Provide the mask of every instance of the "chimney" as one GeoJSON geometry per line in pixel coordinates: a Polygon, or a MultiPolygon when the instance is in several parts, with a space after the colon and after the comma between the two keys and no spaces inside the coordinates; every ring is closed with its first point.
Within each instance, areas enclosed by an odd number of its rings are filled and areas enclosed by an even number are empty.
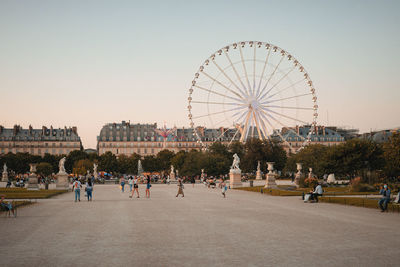
{"type": "Polygon", "coordinates": [[[77,131],[77,127],[75,125],[74,127],[73,125],[72,130],[76,135],[78,135],[77,131]]]}
{"type": "Polygon", "coordinates": [[[296,132],[299,136],[299,127],[300,126],[296,125],[296,132]]]}
{"type": "Polygon", "coordinates": [[[2,133],[4,128],[2,127],[4,126],[0,125],[0,135],[2,133]]]}
{"type": "Polygon", "coordinates": [[[32,135],[32,133],[33,129],[31,125],[29,125],[29,134],[32,135]]]}
{"type": "Polygon", "coordinates": [[[46,135],[47,127],[46,126],[42,126],[42,134],[43,136],[46,135]]]}
{"type": "Polygon", "coordinates": [[[18,133],[19,129],[19,125],[14,125],[13,130],[13,135],[16,135],[18,133]]]}

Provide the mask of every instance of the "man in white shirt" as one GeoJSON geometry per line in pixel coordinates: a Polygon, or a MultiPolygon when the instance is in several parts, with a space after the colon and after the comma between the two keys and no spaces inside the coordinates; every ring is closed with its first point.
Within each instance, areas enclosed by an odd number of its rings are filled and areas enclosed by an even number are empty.
{"type": "Polygon", "coordinates": [[[318,184],[314,191],[313,193],[312,191],[312,198],[316,200],[317,203],[318,201],[318,196],[322,196],[323,192],[323,190],[321,184],[318,184]]]}

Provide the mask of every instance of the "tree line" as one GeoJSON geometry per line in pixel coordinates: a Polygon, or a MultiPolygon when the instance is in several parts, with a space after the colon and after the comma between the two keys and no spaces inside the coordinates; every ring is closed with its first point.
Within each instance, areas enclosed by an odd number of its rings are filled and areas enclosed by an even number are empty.
{"type": "MultiPolygon", "coordinates": [[[[261,161],[261,169],[264,173],[268,172],[266,162],[275,162],[274,168],[281,171],[283,176],[287,176],[296,172],[296,162],[303,162],[303,172],[307,172],[309,167],[313,168],[313,173],[320,177],[326,174],[334,173],[336,177],[351,178],[357,176],[371,178],[371,172],[381,177],[397,179],[400,175],[400,133],[394,133],[386,143],[379,144],[369,140],[359,139],[352,139],[336,146],[308,145],[296,154],[287,155],[280,142],[255,139],[249,139],[246,143],[234,142],[228,146],[221,143],[214,143],[205,151],[194,150],[187,152],[182,150],[176,153],[168,150],[162,150],[157,155],[141,156],[137,154],[116,156],[110,152],[100,155],[87,153],[77,150],[66,155],[65,167],[67,172],[82,175],[88,171],[93,173],[93,163],[98,164],[98,171],[116,174],[137,174],[139,158],[141,160],[144,171],[148,172],[169,173],[171,164],[179,171],[179,175],[188,176],[201,175],[201,168],[209,175],[215,176],[228,174],[233,158],[233,154],[237,153],[241,160],[240,167],[243,173],[254,173],[257,167],[257,162],[261,161]]],[[[29,163],[38,163],[38,172],[46,176],[58,172],[58,162],[64,155],[54,155],[46,154],[42,157],[23,153],[0,155],[0,166],[6,163],[9,168],[17,174],[29,172],[29,163]]]]}

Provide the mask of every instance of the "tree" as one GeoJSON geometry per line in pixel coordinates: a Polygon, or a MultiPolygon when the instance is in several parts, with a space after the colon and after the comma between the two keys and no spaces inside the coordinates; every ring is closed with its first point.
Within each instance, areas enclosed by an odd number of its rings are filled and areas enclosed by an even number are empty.
{"type": "Polygon", "coordinates": [[[175,168],[176,169],[182,169],[183,164],[184,164],[187,153],[183,150],[182,150],[175,154],[175,155],[171,160],[171,166],[172,164],[175,168]]]}
{"type": "Polygon", "coordinates": [[[384,168],[385,174],[389,177],[399,177],[400,175],[400,132],[396,132],[392,134],[392,135],[389,139],[389,141],[383,144],[383,155],[385,160],[385,164],[384,168]]]}
{"type": "MultiPolygon", "coordinates": [[[[352,139],[335,147],[331,147],[324,159],[325,161],[324,168],[326,173],[334,173],[340,175],[346,176],[351,178],[366,173],[366,170],[371,171],[382,169],[384,165],[382,148],[376,143],[370,140],[356,139],[352,139]]],[[[365,183],[366,178],[364,174],[363,180],[365,183]]]]}
{"type": "Polygon", "coordinates": [[[81,175],[86,175],[88,170],[91,174],[93,170],[93,162],[88,159],[83,159],[76,161],[73,168],[73,173],[81,175]]]}
{"type": "Polygon", "coordinates": [[[82,159],[86,159],[88,158],[88,154],[83,151],[79,150],[74,150],[69,153],[66,158],[65,167],[66,171],[70,173],[71,172],[73,171],[73,167],[75,163],[76,162],[82,159]]]}
{"type": "Polygon", "coordinates": [[[305,147],[300,151],[296,154],[291,155],[287,162],[285,167],[285,171],[290,172],[296,172],[296,163],[302,163],[303,167],[302,173],[308,172],[308,169],[311,168],[313,169],[313,173],[317,175],[318,177],[322,177],[326,172],[325,167],[326,166],[325,159],[327,154],[330,149],[329,147],[319,144],[313,144],[305,147]]]}
{"type": "Polygon", "coordinates": [[[99,161],[99,170],[107,172],[114,172],[118,170],[118,162],[116,157],[112,152],[108,151],[107,152],[101,155],[99,161]]]}
{"type": "Polygon", "coordinates": [[[58,156],[52,155],[48,153],[46,153],[41,160],[42,162],[46,162],[50,164],[52,167],[52,171],[53,173],[57,173],[59,169],[59,160],[64,156],[58,156]]]}
{"type": "Polygon", "coordinates": [[[143,168],[145,172],[154,172],[158,170],[158,161],[156,157],[152,155],[148,156],[145,156],[142,163],[143,163],[143,168]]]}
{"type": "Polygon", "coordinates": [[[158,165],[157,170],[161,172],[161,171],[165,171],[168,172],[170,168],[172,159],[175,155],[175,153],[171,151],[164,149],[158,153],[156,157],[157,159],[158,165]]]}
{"type": "Polygon", "coordinates": [[[50,163],[46,162],[42,162],[38,164],[36,168],[38,174],[39,174],[44,177],[46,177],[50,176],[53,172],[53,167],[50,163]]]}

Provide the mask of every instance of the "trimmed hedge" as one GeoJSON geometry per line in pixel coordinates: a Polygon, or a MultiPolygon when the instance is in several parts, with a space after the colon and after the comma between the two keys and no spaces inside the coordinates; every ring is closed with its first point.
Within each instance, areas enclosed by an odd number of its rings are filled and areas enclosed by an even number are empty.
{"type": "MultiPolygon", "coordinates": [[[[246,187],[238,188],[236,189],[241,190],[261,193],[261,189],[265,193],[275,196],[300,196],[304,193],[307,193],[311,191],[311,188],[300,188],[298,189],[293,186],[289,185],[278,185],[278,189],[265,189],[264,186],[246,187]]],[[[324,187],[324,195],[332,196],[341,195],[377,195],[379,192],[352,192],[348,191],[348,187],[324,187]]]]}
{"type": "Polygon", "coordinates": [[[7,199],[43,199],[52,197],[63,193],[68,192],[68,190],[28,190],[24,188],[3,188],[1,189],[0,190],[0,195],[5,195],[6,200],[7,199]]]}
{"type": "MultiPolygon", "coordinates": [[[[362,207],[379,209],[379,207],[378,203],[379,199],[368,198],[352,197],[319,197],[319,201],[329,203],[333,203],[338,204],[355,206],[362,207]]],[[[396,212],[400,212],[400,205],[389,203],[388,206],[388,210],[391,211],[396,212]]]]}

